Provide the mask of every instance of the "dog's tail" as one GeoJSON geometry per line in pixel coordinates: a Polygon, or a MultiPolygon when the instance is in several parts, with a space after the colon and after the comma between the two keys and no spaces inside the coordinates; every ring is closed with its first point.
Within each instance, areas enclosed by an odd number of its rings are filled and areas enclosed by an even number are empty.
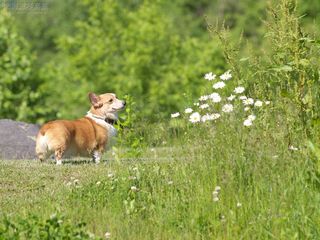
{"type": "Polygon", "coordinates": [[[42,161],[47,157],[48,149],[48,139],[45,133],[41,128],[37,136],[36,143],[36,153],[39,159],[42,161]]]}

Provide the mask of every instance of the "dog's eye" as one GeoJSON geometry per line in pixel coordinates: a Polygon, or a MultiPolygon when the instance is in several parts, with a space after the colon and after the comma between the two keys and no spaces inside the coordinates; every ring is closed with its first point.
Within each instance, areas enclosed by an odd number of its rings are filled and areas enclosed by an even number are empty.
{"type": "Polygon", "coordinates": [[[110,98],[109,103],[112,103],[113,101],[113,99],[111,99],[110,98]]]}

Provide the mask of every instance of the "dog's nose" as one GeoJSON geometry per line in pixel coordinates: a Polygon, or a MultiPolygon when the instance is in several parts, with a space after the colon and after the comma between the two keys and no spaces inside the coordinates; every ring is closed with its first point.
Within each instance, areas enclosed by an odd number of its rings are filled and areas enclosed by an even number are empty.
{"type": "Polygon", "coordinates": [[[123,105],[126,106],[126,102],[127,101],[123,100],[123,105]]]}

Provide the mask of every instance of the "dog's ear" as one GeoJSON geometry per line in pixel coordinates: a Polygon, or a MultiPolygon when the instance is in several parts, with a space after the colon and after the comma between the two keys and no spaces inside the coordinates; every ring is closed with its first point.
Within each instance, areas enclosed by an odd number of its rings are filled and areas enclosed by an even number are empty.
{"type": "Polygon", "coordinates": [[[94,93],[90,92],[88,95],[89,99],[91,103],[94,108],[98,108],[102,107],[103,104],[100,102],[98,101],[100,100],[99,97],[100,96],[98,96],[94,93]]]}

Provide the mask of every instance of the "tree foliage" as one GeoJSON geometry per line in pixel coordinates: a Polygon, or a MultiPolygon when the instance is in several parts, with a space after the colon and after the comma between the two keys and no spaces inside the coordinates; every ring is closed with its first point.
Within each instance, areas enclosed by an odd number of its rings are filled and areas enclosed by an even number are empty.
{"type": "Polygon", "coordinates": [[[40,107],[36,107],[41,104],[41,93],[38,88],[41,83],[33,71],[33,65],[34,57],[30,52],[28,43],[18,34],[16,29],[8,12],[2,9],[0,17],[0,116],[2,117],[20,120],[36,120],[41,118],[41,116],[45,115],[46,111],[40,107]]]}

